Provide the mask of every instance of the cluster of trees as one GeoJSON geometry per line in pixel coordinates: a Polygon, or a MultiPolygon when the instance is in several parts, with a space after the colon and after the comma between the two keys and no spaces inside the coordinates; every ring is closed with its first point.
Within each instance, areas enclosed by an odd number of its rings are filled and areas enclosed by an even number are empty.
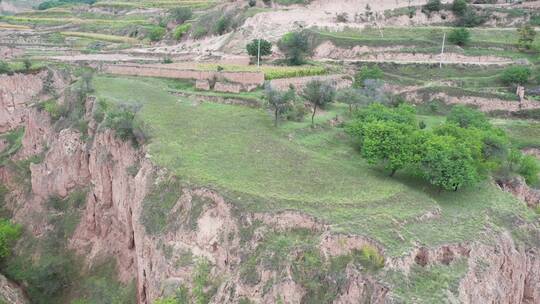
{"type": "Polygon", "coordinates": [[[540,168],[526,156],[511,148],[509,140],[503,131],[492,126],[484,114],[463,106],[456,106],[449,115],[445,123],[428,131],[416,120],[414,107],[403,103],[393,108],[375,103],[355,113],[353,120],[346,124],[346,131],[354,138],[360,149],[361,155],[371,164],[382,164],[392,177],[398,170],[405,169],[421,177],[431,184],[445,190],[457,190],[464,186],[473,185],[486,178],[491,173],[506,174],[519,173],[530,183],[536,182],[540,168]]]}

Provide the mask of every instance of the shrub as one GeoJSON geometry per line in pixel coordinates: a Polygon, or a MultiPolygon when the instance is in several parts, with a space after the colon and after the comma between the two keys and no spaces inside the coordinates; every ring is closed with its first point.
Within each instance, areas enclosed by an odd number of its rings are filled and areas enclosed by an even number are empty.
{"type": "Polygon", "coordinates": [[[475,110],[463,105],[455,105],[447,117],[447,121],[456,124],[462,128],[468,128],[489,129],[490,125],[489,121],[485,114],[477,110],[475,110]]]}
{"type": "Polygon", "coordinates": [[[518,29],[518,33],[519,37],[518,44],[519,47],[525,49],[531,49],[533,43],[536,35],[536,33],[533,27],[529,25],[524,25],[518,29]]]}
{"type": "Polygon", "coordinates": [[[25,58],[23,61],[23,66],[24,64],[25,71],[29,71],[31,69],[32,65],[32,63],[30,59],[29,58],[25,58]]]}
{"type": "Polygon", "coordinates": [[[336,21],[342,23],[347,23],[348,21],[348,14],[345,12],[341,13],[336,14],[336,21]]]}
{"type": "Polygon", "coordinates": [[[454,0],[452,4],[452,11],[458,16],[463,16],[467,10],[468,8],[468,4],[466,0],[454,0]]]}
{"type": "Polygon", "coordinates": [[[21,227],[17,225],[13,224],[9,221],[4,219],[0,219],[0,261],[6,257],[11,253],[12,247],[17,239],[20,237],[21,231],[21,227]]]}
{"type": "Polygon", "coordinates": [[[67,114],[68,108],[65,106],[57,104],[59,103],[55,100],[49,100],[38,104],[37,109],[40,111],[44,111],[48,112],[50,116],[52,121],[54,122],[58,121],[61,117],[65,117],[67,114]]]}
{"type": "Polygon", "coordinates": [[[165,29],[161,27],[155,27],[151,28],[148,34],[148,38],[153,42],[160,41],[163,37],[165,34],[165,29]]]}
{"type": "Polygon", "coordinates": [[[478,26],[484,23],[487,19],[488,18],[484,15],[479,15],[472,9],[468,8],[465,12],[458,20],[456,25],[458,26],[467,27],[473,27],[478,26]]]}
{"type": "Polygon", "coordinates": [[[525,180],[529,185],[536,185],[539,181],[540,166],[538,164],[536,158],[530,155],[524,155],[521,159],[519,165],[518,172],[525,180]]]}
{"type": "Polygon", "coordinates": [[[361,249],[359,254],[360,260],[360,262],[365,266],[374,270],[375,270],[379,269],[383,267],[385,262],[384,256],[382,256],[376,248],[370,245],[364,245],[361,249]]]}
{"type": "Polygon", "coordinates": [[[282,37],[278,44],[279,49],[284,53],[290,65],[302,65],[305,61],[305,57],[310,55],[311,51],[311,46],[307,34],[303,32],[290,32],[282,37]]]}
{"type": "Polygon", "coordinates": [[[182,24],[187,21],[191,19],[193,15],[191,8],[185,7],[179,7],[172,9],[169,13],[169,19],[170,19],[179,24],[182,24]]]}
{"type": "Polygon", "coordinates": [[[246,49],[249,55],[253,57],[257,57],[259,53],[259,42],[260,44],[260,56],[267,56],[272,54],[272,44],[268,41],[264,39],[253,39],[251,43],[247,44],[246,49]]]}
{"type": "Polygon", "coordinates": [[[432,12],[436,11],[440,11],[442,7],[442,4],[440,0],[429,0],[427,4],[424,7],[427,11],[432,12]]]}
{"type": "Polygon", "coordinates": [[[11,68],[7,62],[0,60],[0,74],[12,74],[13,72],[11,68]]]}
{"type": "Polygon", "coordinates": [[[362,66],[358,72],[356,73],[354,83],[354,87],[360,88],[365,86],[364,85],[366,80],[372,80],[383,79],[384,75],[384,72],[377,66],[370,67],[368,66],[362,66]]]}
{"type": "Polygon", "coordinates": [[[532,72],[530,68],[525,66],[513,66],[504,70],[500,80],[507,85],[518,85],[516,84],[522,85],[528,82],[531,76],[532,72]]]}
{"type": "Polygon", "coordinates": [[[142,144],[147,140],[146,135],[137,121],[135,120],[137,111],[139,110],[139,106],[121,105],[119,107],[108,112],[103,123],[103,127],[114,130],[116,136],[125,141],[131,141],[135,145],[142,144]]]}
{"type": "Polygon", "coordinates": [[[191,23],[185,23],[183,24],[178,26],[174,29],[173,34],[174,39],[179,40],[183,37],[185,33],[186,33],[191,29],[192,25],[191,23]]]}
{"type": "Polygon", "coordinates": [[[227,32],[231,25],[231,20],[230,16],[226,14],[219,18],[214,27],[214,32],[220,35],[222,35],[227,32]]]}
{"type": "Polygon", "coordinates": [[[453,29],[450,33],[448,38],[450,42],[461,46],[465,46],[470,40],[470,31],[465,28],[456,28],[458,29],[453,29]]]}
{"type": "Polygon", "coordinates": [[[250,7],[254,7],[256,4],[256,0],[248,0],[248,4],[250,7]]]}

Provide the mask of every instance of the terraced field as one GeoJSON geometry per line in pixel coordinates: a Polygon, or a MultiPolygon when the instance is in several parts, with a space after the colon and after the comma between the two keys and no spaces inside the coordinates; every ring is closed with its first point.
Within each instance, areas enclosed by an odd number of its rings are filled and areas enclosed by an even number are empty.
{"type": "Polygon", "coordinates": [[[419,243],[430,246],[478,239],[484,232],[498,227],[520,230],[505,219],[517,216],[534,220],[534,213],[508,194],[487,183],[455,193],[440,193],[411,176],[402,175],[392,179],[360,158],[341,130],[329,127],[326,122],[337,113],[347,112],[346,106],[337,104],[317,117],[318,128],[312,130],[307,123],[288,122],[276,130],[273,126],[270,116],[261,109],[211,103],[200,103],[168,94],[169,82],[156,79],[140,78],[98,77],[95,81],[98,97],[109,102],[142,104],[140,119],[147,123],[153,137],[149,147],[152,160],[174,172],[188,185],[202,185],[218,189],[240,208],[255,211],[277,212],[288,209],[303,211],[329,223],[334,231],[367,235],[383,245],[389,256],[400,256],[419,243]],[[427,213],[441,214],[433,218],[418,220],[427,213]]]}

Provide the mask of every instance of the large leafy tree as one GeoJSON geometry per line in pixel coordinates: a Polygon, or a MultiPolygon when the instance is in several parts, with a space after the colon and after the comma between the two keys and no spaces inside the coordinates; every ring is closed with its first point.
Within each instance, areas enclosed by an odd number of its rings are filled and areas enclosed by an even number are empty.
{"type": "Polygon", "coordinates": [[[436,186],[441,189],[457,191],[460,187],[477,183],[480,179],[471,150],[463,143],[454,137],[443,135],[426,134],[423,143],[420,148],[418,167],[421,176],[431,184],[436,186]]]}
{"type": "Polygon", "coordinates": [[[249,55],[253,57],[257,57],[259,54],[261,57],[266,56],[273,54],[272,53],[272,45],[269,41],[262,39],[253,39],[252,42],[246,45],[246,49],[249,55]],[[259,40],[260,42],[260,55],[259,52],[259,40]]]}
{"type": "Polygon", "coordinates": [[[413,128],[408,125],[391,121],[377,121],[375,122],[367,123],[364,127],[363,143],[361,152],[363,157],[371,164],[382,163],[388,171],[390,169],[390,176],[394,175],[396,171],[411,163],[414,157],[413,134],[413,128]]]}
{"type": "Polygon", "coordinates": [[[312,105],[313,110],[311,120],[311,124],[313,128],[314,125],[314,117],[318,108],[323,108],[329,103],[333,102],[336,94],[336,90],[334,85],[329,82],[315,79],[311,81],[306,84],[302,92],[302,96],[312,105]]]}

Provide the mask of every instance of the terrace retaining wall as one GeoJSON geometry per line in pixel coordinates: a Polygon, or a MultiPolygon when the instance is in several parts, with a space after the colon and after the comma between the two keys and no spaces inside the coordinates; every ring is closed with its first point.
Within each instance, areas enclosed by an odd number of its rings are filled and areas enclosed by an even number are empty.
{"type": "Polygon", "coordinates": [[[163,66],[152,65],[118,64],[113,65],[104,65],[101,70],[106,73],[122,75],[140,76],[159,77],[179,79],[186,79],[200,81],[205,81],[213,82],[218,81],[222,83],[228,83],[233,84],[239,87],[241,91],[250,91],[259,86],[264,85],[264,74],[261,72],[229,72],[203,71],[191,69],[185,69],[171,68],[163,66]]]}

